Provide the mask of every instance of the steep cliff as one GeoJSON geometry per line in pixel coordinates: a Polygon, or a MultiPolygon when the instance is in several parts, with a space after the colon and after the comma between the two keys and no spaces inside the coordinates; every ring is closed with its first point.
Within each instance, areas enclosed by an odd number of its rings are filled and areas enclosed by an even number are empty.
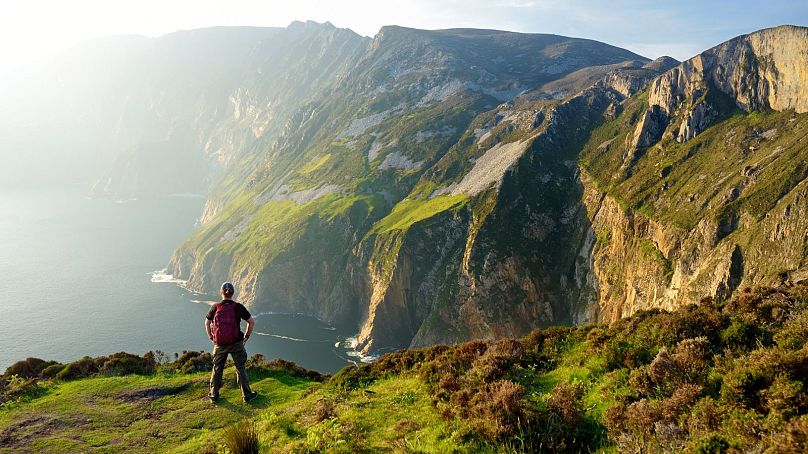
{"type": "Polygon", "coordinates": [[[213,29],[178,33],[153,40],[135,39],[106,44],[82,57],[82,66],[65,81],[72,87],[112,54],[110,74],[93,93],[93,108],[82,117],[70,109],[43,116],[82,126],[75,131],[105,130],[93,147],[107,169],[97,192],[120,196],[201,190],[209,195],[198,230],[174,251],[168,270],[196,291],[213,293],[224,279],[236,282],[240,298],[255,310],[303,313],[356,328],[363,351],[520,335],[537,326],[612,321],[645,308],[672,308],[708,297],[724,300],[745,286],[770,285],[808,274],[806,226],[808,28],[785,26],[740,36],[680,64],[666,57],[653,61],[603,43],[560,36],[466,29],[428,31],[386,26],[372,40],[326,24],[307,22],[280,29],[213,29]],[[126,70],[145,67],[136,78],[126,70]]]}
{"type": "MultiPolygon", "coordinates": [[[[306,312],[334,323],[358,324],[365,334],[375,325],[396,333],[376,342],[379,348],[399,345],[416,333],[434,298],[424,296],[423,310],[411,310],[407,302],[378,306],[389,282],[405,285],[400,276],[389,272],[407,266],[404,255],[399,266],[395,244],[430,233],[409,227],[464,204],[462,190],[429,199],[414,194],[428,190],[429,182],[420,178],[431,169],[452,163],[467,164],[462,142],[474,137],[476,117],[505,112],[495,106],[532,87],[543,87],[587,66],[602,77],[624,62],[639,73],[647,60],[632,53],[597,42],[549,35],[533,35],[483,30],[422,31],[400,27],[384,27],[351,69],[330,92],[301,106],[272,140],[253,150],[225,176],[207,206],[201,229],[174,253],[169,269],[199,291],[214,291],[222,279],[233,278],[243,299],[258,310],[306,312]],[[375,324],[375,317],[384,315],[389,323],[375,324]],[[440,163],[447,154],[457,157],[440,163]]],[[[510,118],[488,136],[502,136],[514,121],[510,118]]],[[[559,102],[540,88],[532,93],[550,104],[559,102]]],[[[500,148],[516,159],[522,151],[503,142],[500,148]]],[[[487,170],[475,172],[487,180],[487,170]]]]}
{"type": "Polygon", "coordinates": [[[627,102],[623,113],[596,130],[582,152],[582,180],[587,190],[584,200],[596,240],[591,256],[591,272],[599,284],[597,320],[611,321],[645,308],[658,307],[669,309],[706,298],[726,299],[740,287],[778,283],[805,272],[808,232],[804,219],[806,182],[808,175],[808,116],[804,115],[807,92],[804,82],[808,39],[805,28],[781,27],[739,37],[702,53],[654,80],[647,92],[627,102]],[[637,137],[640,130],[648,131],[649,115],[653,133],[637,137]]]}
{"type": "MultiPolygon", "coordinates": [[[[804,59],[805,28],[784,27],[737,38],[710,50],[650,81],[649,74],[626,83],[627,71],[616,71],[586,90],[557,104],[536,102],[537,97],[526,94],[480,118],[468,137],[487,144],[496,159],[468,147],[456,156],[449,154],[418,183],[432,189],[431,198],[461,193],[469,197],[446,233],[447,220],[437,217],[421,220],[422,233],[401,236],[394,248],[376,240],[376,256],[387,250],[394,258],[388,280],[371,279],[370,307],[360,337],[361,345],[372,351],[393,319],[403,319],[408,309],[417,308],[418,331],[409,341],[411,346],[528,332],[528,326],[616,320],[648,307],[670,309],[708,297],[724,300],[742,287],[776,283],[805,273],[808,235],[804,214],[808,153],[804,142],[808,118],[797,110],[806,97],[796,80],[800,70],[773,71],[774,67],[792,68],[793,59],[804,59]],[[742,82],[735,85],[715,82],[728,70],[735,80],[757,80],[761,86],[778,87],[783,98],[769,95],[776,89],[750,92],[742,82]],[[768,62],[768,72],[758,72],[760,67],[742,65],[751,57],[768,62]],[[439,273],[440,279],[424,278],[411,270],[420,267],[439,273]],[[512,125],[500,136],[489,135],[497,121],[512,125]]],[[[409,334],[401,333],[397,345],[406,345],[409,334]]],[[[416,187],[411,197],[430,193],[416,187]]]]}

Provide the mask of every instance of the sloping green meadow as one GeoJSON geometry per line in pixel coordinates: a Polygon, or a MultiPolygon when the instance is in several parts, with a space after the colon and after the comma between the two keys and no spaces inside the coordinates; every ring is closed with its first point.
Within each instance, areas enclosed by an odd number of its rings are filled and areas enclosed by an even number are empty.
{"type": "Polygon", "coordinates": [[[808,427],[808,284],[800,283],[773,289],[745,289],[737,298],[721,304],[708,300],[670,312],[644,311],[610,325],[538,329],[523,338],[482,341],[390,353],[371,364],[347,367],[330,378],[285,362],[252,358],[249,367],[252,383],[261,396],[250,404],[242,403],[232,368],[227,371],[222,401],[215,406],[206,400],[207,378],[207,354],[189,352],[175,362],[155,362],[152,371],[139,369],[140,374],[120,375],[128,367],[151,364],[149,359],[120,354],[64,365],[51,365],[31,359],[13,365],[3,377],[3,401],[0,411],[0,452],[230,452],[228,440],[247,432],[245,423],[254,428],[259,452],[641,452],[728,452],[732,450],[763,452],[805,452],[808,427]],[[21,378],[32,375],[52,375],[56,369],[73,371],[58,378],[21,378]]]}

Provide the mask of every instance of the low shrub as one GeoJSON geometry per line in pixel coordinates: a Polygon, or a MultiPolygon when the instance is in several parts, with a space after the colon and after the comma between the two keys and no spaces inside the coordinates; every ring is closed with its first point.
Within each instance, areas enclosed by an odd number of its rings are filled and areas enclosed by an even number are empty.
{"type": "Polygon", "coordinates": [[[103,364],[107,358],[104,357],[92,358],[87,356],[79,360],[68,364],[60,371],[56,374],[55,378],[61,380],[71,380],[88,377],[98,374],[100,368],[99,364],[103,364]]]}
{"type": "Polygon", "coordinates": [[[175,360],[172,367],[174,369],[183,373],[191,373],[212,370],[212,357],[211,353],[203,351],[183,351],[181,355],[175,360]]]}
{"type": "Polygon", "coordinates": [[[157,365],[153,357],[149,356],[142,357],[124,352],[120,352],[109,356],[99,369],[101,373],[107,375],[119,375],[137,374],[141,375],[153,373],[157,365]]]}
{"type": "Polygon", "coordinates": [[[38,377],[43,370],[50,366],[58,364],[56,361],[47,361],[37,358],[28,358],[25,360],[19,361],[8,367],[4,375],[6,377],[16,376],[28,379],[38,377]]]}
{"type": "Polygon", "coordinates": [[[333,399],[323,397],[317,403],[315,407],[314,416],[314,420],[319,423],[324,420],[336,417],[336,407],[333,399]]]}
{"type": "Polygon", "coordinates": [[[58,363],[47,367],[40,373],[40,377],[47,379],[51,379],[56,377],[66,366],[62,364],[58,363]]]}
{"type": "Polygon", "coordinates": [[[265,363],[261,366],[273,371],[280,371],[292,376],[319,382],[326,380],[329,376],[316,371],[307,369],[291,361],[280,359],[275,359],[265,363]]]}

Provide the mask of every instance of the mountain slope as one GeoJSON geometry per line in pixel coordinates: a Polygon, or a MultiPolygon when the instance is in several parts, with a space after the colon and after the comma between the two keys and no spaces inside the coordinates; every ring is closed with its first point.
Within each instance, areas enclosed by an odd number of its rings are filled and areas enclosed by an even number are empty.
{"type": "Polygon", "coordinates": [[[664,58],[652,64],[637,58],[574,69],[545,56],[576,62],[590,54],[570,45],[559,46],[557,37],[522,37],[508,33],[493,41],[486,31],[423,32],[398,28],[382,29],[345,84],[317,106],[288,138],[282,137],[226,214],[209,222],[172,258],[173,273],[188,278],[192,288],[210,290],[227,275],[237,276],[244,299],[263,309],[308,313],[336,323],[359,323],[359,347],[366,352],[479,338],[494,339],[554,324],[614,320],[646,307],[672,308],[707,297],[726,298],[742,285],[778,283],[790,273],[802,273],[806,254],[802,188],[805,178],[804,115],[779,108],[801,108],[805,94],[800,85],[805,28],[781,27],[734,39],[677,66],[664,58]],[[521,80],[509,57],[535,55],[521,80]],[[541,50],[526,54],[522,47],[538,43],[541,50]],[[785,246],[786,253],[772,251],[773,241],[785,246]],[[481,36],[493,49],[479,48],[481,36]],[[346,116],[356,104],[366,107],[346,116]],[[473,52],[459,44],[474,42],[473,52]],[[506,60],[490,64],[493,54],[506,60]],[[549,77],[561,66],[566,72],[549,77]]]}
{"type": "MultiPolygon", "coordinates": [[[[454,162],[438,166],[419,197],[466,194],[472,198],[467,211],[439,212],[396,241],[376,242],[376,279],[370,299],[376,305],[359,338],[369,352],[379,347],[375,340],[383,337],[386,343],[420,345],[475,338],[493,339],[527,331],[529,326],[615,320],[641,309],[659,307],[670,309],[708,297],[724,299],[745,285],[774,284],[804,274],[807,252],[804,197],[805,173],[805,115],[792,111],[776,112],[765,107],[769,101],[703,81],[690,83],[696,90],[680,97],[677,105],[648,105],[650,99],[664,98],[666,83],[704,59],[716,62],[712,68],[736,68],[745,53],[732,49],[758,43],[761,54],[755,58],[769,62],[764,75],[749,67],[744,77],[767,86],[791,86],[800,73],[787,71],[807,43],[804,28],[784,27],[737,38],[664,73],[643,89],[643,84],[616,84],[613,76],[549,109],[520,112],[509,105],[477,129],[474,141],[487,142],[492,159],[479,155],[479,147],[460,153],[454,162]],[[513,125],[492,140],[488,133],[501,117],[525,126],[518,133],[513,125]],[[715,115],[689,131],[700,105],[715,115]],[[795,57],[786,57],[766,42],[789,43],[795,57]],[[409,317],[419,321],[409,333],[397,324],[409,317]],[[642,89],[626,99],[618,88],[627,86],[642,89]]],[[[798,89],[789,95],[795,107],[806,94],[798,89]]]]}
{"type": "MultiPolygon", "coordinates": [[[[382,217],[396,213],[394,207],[418,185],[421,175],[459,147],[458,143],[477,116],[525,90],[557,80],[583,67],[593,67],[592,73],[608,74],[618,62],[639,68],[647,61],[629,52],[600,43],[548,35],[531,35],[494,31],[464,30],[423,31],[398,27],[384,27],[352,70],[329,95],[302,107],[278,138],[263,150],[256,150],[248,166],[255,168],[238,188],[239,180],[225,176],[223,190],[215,192],[208,205],[202,228],[175,252],[169,269],[196,290],[211,291],[227,276],[234,276],[242,298],[260,310],[304,312],[335,323],[354,324],[369,317],[369,298],[367,236],[382,217]]],[[[553,94],[537,89],[537,96],[553,100],[553,94]]],[[[420,320],[415,319],[409,329],[413,335],[420,320]]]]}
{"type": "Polygon", "coordinates": [[[805,273],[808,224],[804,222],[808,151],[805,141],[808,125],[803,105],[808,94],[799,80],[803,75],[808,34],[806,28],[782,27],[743,36],[706,51],[653,81],[647,93],[627,103],[624,113],[595,132],[582,153],[584,175],[592,188],[586,199],[593,223],[593,234],[602,240],[593,251],[593,271],[602,284],[598,301],[601,320],[612,320],[640,308],[659,307],[671,308],[706,297],[725,298],[742,286],[773,284],[805,273]]]}
{"type": "Polygon", "coordinates": [[[519,335],[539,326],[612,321],[649,307],[670,309],[708,297],[725,300],[747,285],[772,285],[807,274],[808,241],[806,220],[806,79],[808,30],[786,25],[735,38],[680,64],[665,57],[653,62],[625,50],[593,41],[558,36],[468,29],[425,30],[385,26],[372,40],[329,25],[307,22],[280,29],[213,29],[178,33],[151,40],[128,38],[95,46],[67,80],[70,94],[95,99],[89,112],[57,109],[43,119],[67,119],[75,132],[105,130],[91,146],[71,140],[64,148],[81,150],[112,168],[96,191],[120,197],[190,191],[209,193],[199,229],[172,254],[168,270],[197,292],[215,293],[223,280],[234,280],[242,300],[257,311],[303,313],[355,329],[362,352],[519,335]],[[115,56],[97,91],[79,83],[108,56],[115,56]],[[141,78],[128,73],[143,67],[141,78]]]}

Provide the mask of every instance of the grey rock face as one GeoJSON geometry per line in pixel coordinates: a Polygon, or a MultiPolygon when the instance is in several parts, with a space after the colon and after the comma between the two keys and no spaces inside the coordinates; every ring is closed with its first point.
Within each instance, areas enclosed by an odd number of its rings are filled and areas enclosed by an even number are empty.
{"type": "Polygon", "coordinates": [[[679,128],[676,138],[677,142],[683,142],[693,138],[699,133],[705,130],[718,116],[718,112],[707,102],[701,102],[685,113],[679,128]]]}
{"type": "Polygon", "coordinates": [[[676,137],[680,142],[690,139],[702,131],[718,116],[714,114],[715,107],[702,98],[710,90],[717,90],[728,96],[744,111],[767,109],[780,110],[793,109],[797,112],[808,112],[808,39],[808,29],[804,27],[782,26],[737,37],[706,51],[670,70],[652,83],[649,93],[649,104],[659,106],[670,116],[679,114],[683,119],[676,137]]]}
{"type": "Polygon", "coordinates": [[[660,139],[667,126],[668,119],[666,114],[658,105],[653,105],[646,110],[642,118],[638,123],[631,141],[632,148],[643,148],[651,146],[660,139]]]}

